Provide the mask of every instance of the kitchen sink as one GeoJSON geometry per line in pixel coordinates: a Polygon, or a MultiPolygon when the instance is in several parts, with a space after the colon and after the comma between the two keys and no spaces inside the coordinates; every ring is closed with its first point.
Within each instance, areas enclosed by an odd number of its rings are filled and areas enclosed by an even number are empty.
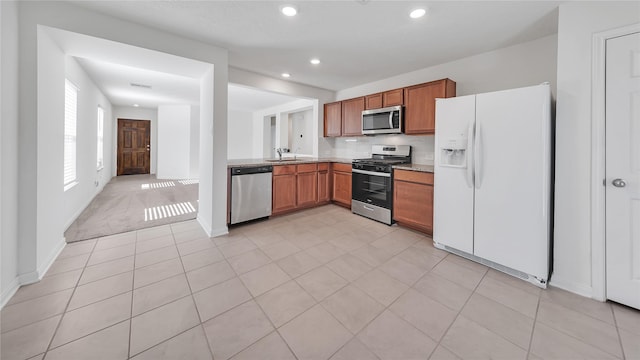
{"type": "Polygon", "coordinates": [[[265,161],[270,162],[287,162],[302,161],[302,159],[286,158],[282,158],[284,159],[265,159],[265,161]]]}

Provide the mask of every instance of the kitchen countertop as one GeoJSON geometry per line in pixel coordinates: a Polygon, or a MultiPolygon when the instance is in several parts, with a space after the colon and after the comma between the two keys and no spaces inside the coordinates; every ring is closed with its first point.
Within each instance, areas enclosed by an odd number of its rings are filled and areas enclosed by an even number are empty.
{"type": "Polygon", "coordinates": [[[265,166],[266,165],[287,165],[306,164],[313,163],[330,162],[351,164],[353,159],[341,158],[331,158],[333,157],[319,158],[303,157],[293,161],[284,161],[280,162],[276,161],[267,161],[267,159],[238,159],[228,160],[228,168],[233,167],[265,166]]]}
{"type": "MultiPolygon", "coordinates": [[[[304,157],[294,161],[284,161],[280,162],[276,161],[267,161],[267,159],[240,159],[228,160],[228,168],[233,167],[242,167],[275,165],[287,165],[304,164],[325,162],[329,162],[351,164],[353,159],[343,158],[332,158],[334,157],[318,158],[304,157]]],[[[394,165],[393,168],[396,169],[423,172],[434,173],[434,165],[418,164],[404,164],[402,165],[394,165]]]]}
{"type": "Polygon", "coordinates": [[[394,165],[393,168],[396,169],[406,170],[413,171],[424,172],[433,173],[434,171],[434,165],[418,164],[404,164],[402,165],[394,165]]]}

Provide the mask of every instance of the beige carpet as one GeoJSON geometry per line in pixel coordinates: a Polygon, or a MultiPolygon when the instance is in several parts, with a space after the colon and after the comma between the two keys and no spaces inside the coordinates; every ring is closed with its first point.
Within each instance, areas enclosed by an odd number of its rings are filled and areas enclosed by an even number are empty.
{"type": "Polygon", "coordinates": [[[125,232],[150,227],[192,219],[196,217],[198,206],[198,180],[157,180],[154,175],[127,175],[113,178],[66,231],[65,236],[67,242],[72,242],[125,232]]]}

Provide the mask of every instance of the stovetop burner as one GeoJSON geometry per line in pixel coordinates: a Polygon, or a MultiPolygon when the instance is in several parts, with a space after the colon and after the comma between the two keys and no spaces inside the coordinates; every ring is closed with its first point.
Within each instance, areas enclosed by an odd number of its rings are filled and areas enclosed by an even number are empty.
{"type": "Polygon", "coordinates": [[[353,169],[391,173],[391,166],[394,165],[411,163],[411,147],[408,145],[372,145],[372,158],[354,159],[351,165],[353,169]]]}
{"type": "Polygon", "coordinates": [[[360,163],[376,164],[385,165],[393,165],[409,163],[411,162],[410,158],[403,157],[401,158],[394,158],[380,159],[372,158],[354,159],[353,162],[360,163]]]}

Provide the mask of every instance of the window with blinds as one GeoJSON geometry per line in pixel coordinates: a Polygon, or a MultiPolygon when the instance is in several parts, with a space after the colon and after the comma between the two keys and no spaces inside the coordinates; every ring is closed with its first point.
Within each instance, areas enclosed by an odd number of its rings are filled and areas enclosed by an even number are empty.
{"type": "Polygon", "coordinates": [[[97,170],[102,170],[104,163],[103,153],[104,147],[104,111],[102,107],[98,106],[97,109],[97,170]]]}
{"type": "Polygon", "coordinates": [[[65,111],[64,134],[64,189],[65,191],[72,187],[77,182],[76,159],[76,149],[77,139],[76,135],[77,113],[77,104],[78,88],[68,80],[65,80],[65,111]]]}

